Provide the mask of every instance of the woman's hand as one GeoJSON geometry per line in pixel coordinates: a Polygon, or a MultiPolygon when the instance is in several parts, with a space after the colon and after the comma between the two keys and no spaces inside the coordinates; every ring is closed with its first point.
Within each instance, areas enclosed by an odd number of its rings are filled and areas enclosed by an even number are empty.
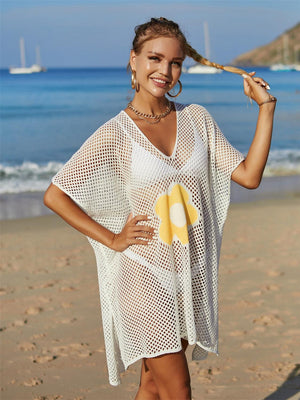
{"type": "Polygon", "coordinates": [[[145,215],[138,215],[134,217],[130,214],[123,229],[120,233],[114,235],[112,243],[110,248],[116,251],[121,252],[128,248],[131,245],[137,244],[144,245],[148,245],[149,241],[153,239],[153,234],[155,233],[154,228],[150,227],[146,225],[136,225],[142,221],[149,221],[149,218],[145,215]]]}
{"type": "Polygon", "coordinates": [[[273,97],[266,91],[270,89],[270,88],[269,84],[261,78],[259,77],[254,77],[255,73],[256,72],[253,72],[248,75],[243,75],[244,79],[244,91],[245,95],[252,99],[259,105],[272,99],[273,97]]]}

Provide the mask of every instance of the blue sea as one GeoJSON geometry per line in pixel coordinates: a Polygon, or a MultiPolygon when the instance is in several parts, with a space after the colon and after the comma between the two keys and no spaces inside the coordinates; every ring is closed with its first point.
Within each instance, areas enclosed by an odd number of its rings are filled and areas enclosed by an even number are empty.
{"type": "MultiPolygon", "coordinates": [[[[1,110],[0,115],[1,131],[0,195],[44,192],[52,177],[80,146],[97,128],[124,108],[133,95],[130,85],[130,77],[125,68],[100,68],[98,69],[50,69],[44,73],[25,75],[10,75],[7,70],[0,70],[1,88],[1,110]]],[[[243,93],[242,77],[224,72],[216,75],[206,75],[182,74],[183,92],[175,101],[182,103],[195,103],[203,105],[213,116],[230,142],[243,153],[247,153],[255,128],[258,109],[256,104],[251,105],[243,93]]],[[[275,119],[273,141],[265,176],[290,175],[300,174],[300,73],[295,71],[287,72],[272,72],[265,68],[256,68],[257,75],[263,77],[271,87],[271,93],[278,98],[275,119]]]]}

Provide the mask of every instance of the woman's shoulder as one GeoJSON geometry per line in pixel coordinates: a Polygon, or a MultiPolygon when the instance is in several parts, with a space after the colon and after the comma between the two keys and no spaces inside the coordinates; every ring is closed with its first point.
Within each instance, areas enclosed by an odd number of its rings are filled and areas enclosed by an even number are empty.
{"type": "Polygon", "coordinates": [[[180,103],[175,103],[175,106],[178,111],[187,110],[185,111],[194,112],[208,112],[206,108],[203,106],[199,104],[193,103],[186,103],[188,104],[180,103]]]}
{"type": "Polygon", "coordinates": [[[195,103],[185,104],[180,103],[176,103],[175,108],[176,106],[176,110],[181,112],[186,113],[194,120],[198,121],[202,121],[212,120],[212,117],[208,110],[203,106],[195,103]]]}

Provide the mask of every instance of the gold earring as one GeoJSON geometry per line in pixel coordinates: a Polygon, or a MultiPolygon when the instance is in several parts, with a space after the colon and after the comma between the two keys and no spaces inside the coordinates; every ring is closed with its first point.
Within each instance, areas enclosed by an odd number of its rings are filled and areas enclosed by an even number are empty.
{"type": "Polygon", "coordinates": [[[133,90],[136,88],[136,72],[134,71],[132,71],[131,78],[131,86],[133,90]]]}
{"type": "Polygon", "coordinates": [[[179,96],[179,95],[182,91],[182,84],[180,80],[178,80],[179,86],[180,86],[179,91],[176,95],[173,95],[168,92],[167,93],[170,97],[174,98],[178,96],[179,96]]]}
{"type": "Polygon", "coordinates": [[[138,92],[140,88],[139,83],[137,83],[136,78],[136,71],[132,71],[131,80],[131,86],[134,91],[134,89],[138,92]]]}

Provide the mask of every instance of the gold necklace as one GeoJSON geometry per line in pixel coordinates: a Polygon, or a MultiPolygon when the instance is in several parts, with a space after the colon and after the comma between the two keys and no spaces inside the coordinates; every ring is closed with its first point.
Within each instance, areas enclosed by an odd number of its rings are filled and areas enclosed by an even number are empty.
{"type": "Polygon", "coordinates": [[[149,124],[156,124],[160,122],[161,118],[163,118],[169,114],[171,112],[172,108],[172,104],[170,101],[167,108],[165,112],[161,114],[153,114],[155,115],[150,114],[146,114],[141,112],[134,108],[134,107],[132,104],[132,102],[129,102],[127,106],[130,109],[135,113],[138,117],[139,118],[143,120],[149,124]],[[156,121],[151,122],[146,119],[153,119],[156,121]]]}

